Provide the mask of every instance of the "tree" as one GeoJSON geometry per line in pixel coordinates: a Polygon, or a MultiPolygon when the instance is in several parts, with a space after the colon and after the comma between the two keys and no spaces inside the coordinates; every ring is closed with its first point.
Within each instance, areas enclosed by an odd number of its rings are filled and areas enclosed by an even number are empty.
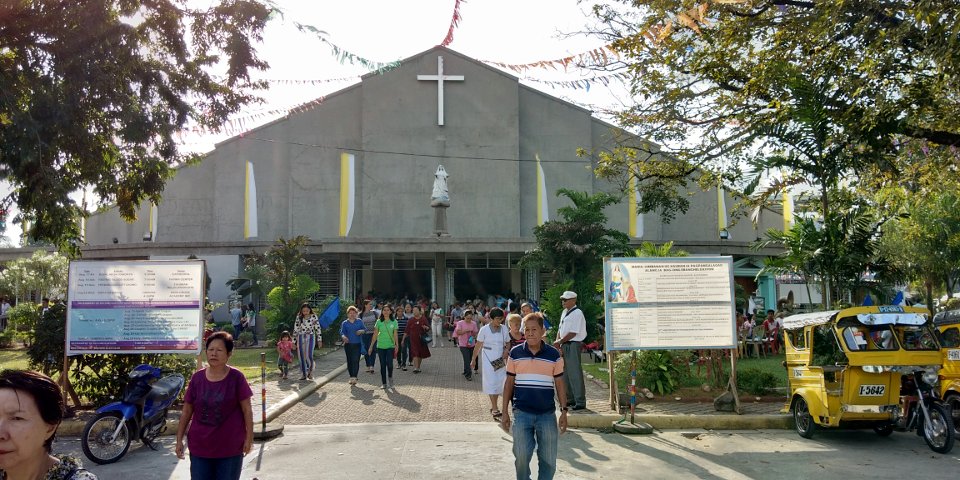
{"type": "Polygon", "coordinates": [[[904,214],[885,226],[879,247],[900,274],[900,280],[921,282],[925,291],[927,305],[933,310],[934,289],[946,291],[949,296],[955,289],[955,280],[960,264],[960,196],[956,193],[960,185],[956,174],[948,171],[932,171],[922,187],[913,192],[903,187],[881,192],[876,195],[903,209],[904,214]],[[890,198],[897,195],[900,199],[890,198]]]}
{"type": "Polygon", "coordinates": [[[958,1],[918,2],[903,0],[773,0],[704,2],[697,6],[682,0],[622,0],[593,7],[601,26],[595,33],[611,41],[621,60],[609,68],[626,67],[638,103],[620,114],[620,122],[643,138],[660,144],[633,142],[601,159],[601,173],[637,176],[641,189],[648,189],[653,198],[639,205],[641,211],[686,209],[679,197],[657,196],[694,174],[711,175],[723,170],[733,182],[742,179],[741,165],[754,158],[768,156],[785,138],[776,136],[778,126],[788,133],[794,128],[797,102],[805,92],[796,88],[799,76],[818,88],[824,121],[819,132],[840,141],[823,143],[826,153],[836,152],[836,174],[856,178],[859,163],[884,167],[884,158],[905,138],[922,139],[937,145],[960,145],[960,109],[956,108],[960,66],[960,50],[955,45],[960,12],[958,1]],[[674,162],[675,168],[663,168],[663,162],[674,162]]]}
{"type": "Polygon", "coordinates": [[[18,300],[27,298],[34,293],[40,297],[55,298],[63,298],[66,292],[69,263],[66,257],[56,252],[50,253],[38,249],[30,257],[17,259],[8,263],[0,274],[0,291],[10,293],[18,300]]]}
{"type": "MultiPolygon", "coordinates": [[[[246,261],[245,272],[256,271],[258,275],[262,273],[262,279],[256,283],[256,288],[266,292],[268,309],[261,312],[267,320],[268,333],[277,339],[282,331],[292,329],[295,315],[300,304],[308,300],[319,290],[319,286],[307,273],[312,269],[326,269],[326,264],[310,262],[306,257],[304,250],[310,238],[301,235],[290,239],[279,238],[276,244],[263,255],[251,255],[246,261]],[[267,286],[272,287],[266,291],[267,286]]],[[[250,285],[253,294],[252,284],[247,280],[243,285],[250,285]]]]}
{"type": "Polygon", "coordinates": [[[126,0],[95,0],[85,1],[35,0],[4,2],[0,10],[0,178],[11,183],[13,192],[4,203],[15,202],[20,210],[19,220],[30,218],[30,237],[57,244],[61,249],[76,251],[79,234],[79,218],[85,213],[67,195],[88,186],[105,202],[115,203],[124,219],[133,220],[142,201],[159,202],[164,185],[177,166],[197,159],[179,151],[174,137],[190,120],[205,128],[217,128],[243,106],[257,99],[252,93],[265,85],[250,79],[250,72],[267,68],[252,45],[259,40],[273,8],[268,0],[223,0],[202,3],[208,8],[194,8],[185,0],[160,0],[141,2],[126,0]]]}
{"type": "MultiPolygon", "coordinates": [[[[523,257],[520,262],[521,267],[546,269],[553,272],[552,284],[557,285],[569,282],[569,288],[579,293],[577,304],[583,312],[587,323],[587,340],[591,339],[595,333],[597,316],[603,311],[595,298],[587,293],[593,292],[602,272],[602,258],[629,252],[629,238],[625,233],[606,227],[607,217],[604,213],[604,208],[618,202],[617,198],[605,192],[592,194],[560,188],[557,193],[568,198],[574,204],[559,208],[558,213],[562,220],[552,220],[534,228],[537,247],[523,257]]],[[[549,298],[543,305],[546,316],[558,320],[562,309],[549,298]]]]}

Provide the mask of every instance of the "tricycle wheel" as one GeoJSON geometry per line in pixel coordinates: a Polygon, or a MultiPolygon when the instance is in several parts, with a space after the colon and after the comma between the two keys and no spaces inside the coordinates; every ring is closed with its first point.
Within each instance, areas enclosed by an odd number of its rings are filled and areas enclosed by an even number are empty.
{"type": "Polygon", "coordinates": [[[955,432],[955,436],[960,434],[960,393],[955,392],[951,392],[945,398],[944,402],[951,407],[953,424],[955,432]]]}
{"type": "Polygon", "coordinates": [[[894,425],[890,423],[880,423],[873,427],[874,430],[879,436],[884,437],[890,436],[894,430],[894,425]]]}
{"type": "Polygon", "coordinates": [[[931,403],[929,406],[929,415],[930,421],[923,424],[923,435],[924,439],[930,448],[937,453],[946,454],[950,452],[953,446],[955,433],[952,418],[948,415],[946,410],[942,404],[938,403],[931,403]]]}
{"type": "Polygon", "coordinates": [[[794,403],[793,412],[796,430],[799,435],[804,438],[812,438],[817,426],[809,411],[806,401],[801,397],[797,397],[794,403]]]}
{"type": "Polygon", "coordinates": [[[85,426],[81,440],[82,452],[92,461],[98,464],[106,464],[113,463],[121,459],[127,451],[131,442],[130,432],[127,423],[118,412],[105,412],[99,414],[85,426]],[[119,432],[114,436],[119,427],[119,432]]]}

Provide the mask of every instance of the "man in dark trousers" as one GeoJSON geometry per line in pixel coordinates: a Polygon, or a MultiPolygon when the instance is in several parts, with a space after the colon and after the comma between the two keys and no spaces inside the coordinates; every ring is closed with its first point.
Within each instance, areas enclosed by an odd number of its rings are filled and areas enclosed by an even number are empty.
{"type": "Polygon", "coordinates": [[[566,392],[562,378],[564,374],[564,361],[559,351],[543,341],[545,332],[542,316],[538,313],[532,313],[523,318],[523,329],[526,341],[511,350],[506,364],[507,376],[503,391],[501,429],[513,435],[513,451],[515,458],[516,479],[530,480],[530,463],[535,447],[537,452],[539,480],[551,480],[555,474],[559,434],[567,430],[566,392]],[[555,395],[559,399],[561,407],[559,422],[555,414],[555,395]],[[511,428],[511,416],[509,406],[512,400],[515,420],[511,428]]]}
{"type": "Polygon", "coordinates": [[[586,408],[586,400],[585,387],[581,362],[581,355],[582,343],[586,336],[586,323],[584,314],[577,305],[577,293],[570,291],[566,291],[560,296],[564,309],[561,315],[556,339],[553,346],[562,352],[565,368],[564,372],[565,384],[568,394],[568,402],[566,406],[570,406],[572,410],[581,410],[586,408]]]}

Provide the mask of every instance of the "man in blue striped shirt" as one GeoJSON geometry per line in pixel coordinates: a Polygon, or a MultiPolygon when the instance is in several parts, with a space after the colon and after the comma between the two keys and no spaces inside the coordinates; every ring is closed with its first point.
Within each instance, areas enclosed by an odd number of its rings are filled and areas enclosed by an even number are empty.
{"type": "Polygon", "coordinates": [[[535,447],[537,451],[539,480],[551,480],[555,474],[559,433],[565,432],[567,427],[566,393],[563,380],[564,363],[560,352],[554,347],[543,342],[544,328],[542,314],[532,313],[523,318],[523,322],[526,341],[512,349],[506,364],[507,374],[503,395],[501,428],[514,436],[513,452],[515,457],[516,479],[521,480],[530,480],[530,463],[535,447]],[[561,405],[559,423],[555,414],[555,393],[561,405]],[[509,404],[512,400],[516,422],[511,426],[509,404]]]}

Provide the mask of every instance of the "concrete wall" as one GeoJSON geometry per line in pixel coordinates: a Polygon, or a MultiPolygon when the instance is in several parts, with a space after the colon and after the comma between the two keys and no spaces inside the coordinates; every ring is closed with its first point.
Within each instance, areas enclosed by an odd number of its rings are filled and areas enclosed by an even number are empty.
{"type": "MultiPolygon", "coordinates": [[[[536,220],[536,155],[540,156],[546,179],[550,219],[557,219],[557,210],[570,202],[555,195],[560,187],[589,192],[608,191],[620,196],[617,186],[594,177],[590,157],[576,157],[578,147],[591,151],[614,148],[622,131],[590,117],[590,112],[519,84],[516,78],[449,50],[436,49],[404,61],[399,68],[380,75],[368,75],[358,84],[326,97],[320,104],[222,143],[199,165],[182,168],[167,185],[160,208],[156,242],[242,243],[245,164],[252,161],[256,175],[259,236],[250,241],[271,241],[280,236],[307,235],[313,239],[337,241],[339,221],[340,153],[347,150],[356,154],[356,209],[349,239],[363,240],[428,238],[433,232],[433,209],[429,207],[434,171],[442,162],[450,176],[451,207],[447,211],[451,239],[531,239],[536,220]],[[444,106],[445,126],[437,126],[437,81],[417,81],[417,74],[436,74],[438,54],[445,58],[445,74],[466,76],[464,82],[445,82],[444,106]]],[[[654,213],[645,215],[643,241],[718,242],[716,191],[702,192],[694,185],[690,190],[690,212],[665,225],[654,213]]],[[[149,210],[145,204],[137,223],[125,224],[113,210],[93,216],[88,223],[88,244],[97,245],[139,243],[147,230],[149,210]]],[[[728,228],[734,241],[751,241],[769,226],[779,227],[780,216],[770,213],[757,231],[746,220],[728,228]]],[[[628,231],[628,206],[625,201],[607,208],[610,227],[628,231]]]]}

